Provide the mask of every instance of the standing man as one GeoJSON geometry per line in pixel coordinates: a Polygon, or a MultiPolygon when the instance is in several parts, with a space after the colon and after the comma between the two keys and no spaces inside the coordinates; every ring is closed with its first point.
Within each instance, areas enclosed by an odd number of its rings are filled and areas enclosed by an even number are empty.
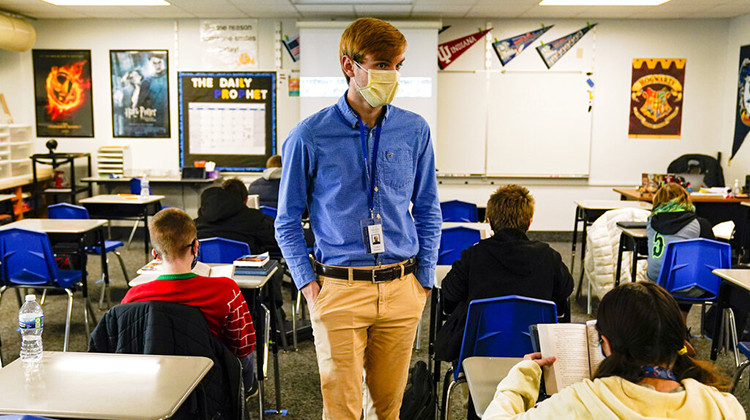
{"type": "Polygon", "coordinates": [[[366,380],[378,418],[382,420],[397,420],[407,377],[414,335],[433,279],[438,254],[441,220],[434,165],[434,154],[428,125],[422,117],[389,104],[395,95],[407,45],[404,35],[391,24],[374,18],[360,18],[343,32],[339,46],[340,65],[350,87],[336,104],[322,110],[301,122],[293,129],[283,147],[283,166],[276,229],[276,236],[296,284],[307,299],[314,333],[324,405],[322,418],[330,420],[360,419],[362,408],[362,368],[367,371],[366,380]],[[301,216],[307,207],[315,237],[314,260],[311,266],[304,243],[301,216]]]}

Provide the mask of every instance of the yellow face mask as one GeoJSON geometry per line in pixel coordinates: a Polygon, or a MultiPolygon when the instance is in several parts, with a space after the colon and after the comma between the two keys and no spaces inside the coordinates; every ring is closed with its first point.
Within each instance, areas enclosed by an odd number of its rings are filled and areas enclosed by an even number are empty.
{"type": "Polygon", "coordinates": [[[367,86],[363,87],[358,86],[355,79],[355,85],[358,91],[363,97],[368,104],[375,108],[391,103],[395,96],[399,85],[399,72],[395,70],[382,70],[372,69],[368,70],[363,68],[360,64],[352,60],[358,67],[368,73],[368,82],[367,86]]]}

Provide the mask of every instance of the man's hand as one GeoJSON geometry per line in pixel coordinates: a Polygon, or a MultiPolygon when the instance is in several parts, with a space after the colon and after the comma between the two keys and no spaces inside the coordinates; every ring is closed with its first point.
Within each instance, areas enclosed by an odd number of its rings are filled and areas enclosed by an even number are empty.
{"type": "Polygon", "coordinates": [[[317,299],[320,292],[320,287],[316,281],[312,281],[306,285],[300,290],[303,294],[306,300],[309,310],[311,311],[314,303],[317,299]]]}
{"type": "Polygon", "coordinates": [[[556,360],[556,357],[554,356],[543,358],[542,357],[540,352],[533,353],[527,354],[522,358],[525,360],[531,360],[538,364],[541,368],[542,367],[553,364],[556,360]]]}

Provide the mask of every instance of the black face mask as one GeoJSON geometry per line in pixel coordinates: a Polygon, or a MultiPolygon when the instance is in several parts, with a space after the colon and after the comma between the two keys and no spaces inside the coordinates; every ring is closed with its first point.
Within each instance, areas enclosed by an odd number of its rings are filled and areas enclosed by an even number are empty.
{"type": "Polygon", "coordinates": [[[197,240],[197,239],[190,243],[191,253],[194,257],[191,265],[191,271],[197,265],[198,259],[198,255],[194,250],[194,246],[197,240]]]}

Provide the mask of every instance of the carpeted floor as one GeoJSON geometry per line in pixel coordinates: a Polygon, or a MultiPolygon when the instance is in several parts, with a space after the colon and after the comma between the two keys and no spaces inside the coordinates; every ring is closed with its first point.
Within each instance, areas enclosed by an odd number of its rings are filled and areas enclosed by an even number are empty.
{"type": "MultiPolygon", "coordinates": [[[[318,374],[313,343],[308,340],[300,342],[297,351],[290,349],[279,353],[281,385],[281,408],[288,411],[287,419],[320,419],[321,405],[318,374]]],[[[16,329],[18,305],[14,293],[10,291],[4,294],[0,306],[0,338],[2,342],[2,363],[6,364],[17,358],[20,344],[20,336],[16,329]]],[[[63,346],[64,325],[66,300],[64,295],[49,296],[44,308],[45,314],[44,349],[61,351],[63,346]]],[[[82,300],[78,292],[75,296],[70,342],[70,351],[86,351],[88,340],[84,327],[82,300]]],[[[131,249],[122,251],[128,272],[133,276],[136,270],[145,263],[142,241],[134,243],[131,249]]],[[[125,281],[116,258],[110,258],[110,273],[113,279],[112,302],[117,304],[126,291],[125,281]]],[[[97,300],[101,285],[97,282],[101,273],[99,259],[90,257],[88,264],[90,294],[97,300]]],[[[427,339],[429,308],[425,308],[421,331],[421,348],[413,352],[412,363],[418,360],[427,360],[427,339]]],[[[457,392],[453,404],[456,408],[450,416],[454,419],[465,419],[466,390],[457,392]]],[[[266,388],[265,409],[275,408],[276,397],[273,385],[273,365],[271,364],[266,388]]],[[[743,378],[736,395],[746,410],[750,409],[750,394],[747,373],[743,378]]],[[[585,297],[572,304],[573,322],[581,322],[592,318],[585,314],[585,297]]],[[[700,358],[708,359],[711,341],[698,337],[692,340],[700,358]]],[[[734,359],[727,353],[722,353],[717,361],[730,377],[734,370],[734,359]]],[[[559,242],[552,244],[562,255],[567,264],[570,260],[570,242],[559,242]]],[[[700,312],[696,306],[691,313],[688,324],[694,332],[698,330],[700,312]]],[[[257,419],[257,399],[252,399],[248,407],[252,417],[257,419]]],[[[292,314],[289,306],[291,291],[285,287],[284,298],[287,303],[286,314],[292,314]]],[[[97,309],[98,303],[93,303],[97,320],[105,311],[97,309]]],[[[577,261],[574,274],[578,274],[579,266],[577,261]]]]}

